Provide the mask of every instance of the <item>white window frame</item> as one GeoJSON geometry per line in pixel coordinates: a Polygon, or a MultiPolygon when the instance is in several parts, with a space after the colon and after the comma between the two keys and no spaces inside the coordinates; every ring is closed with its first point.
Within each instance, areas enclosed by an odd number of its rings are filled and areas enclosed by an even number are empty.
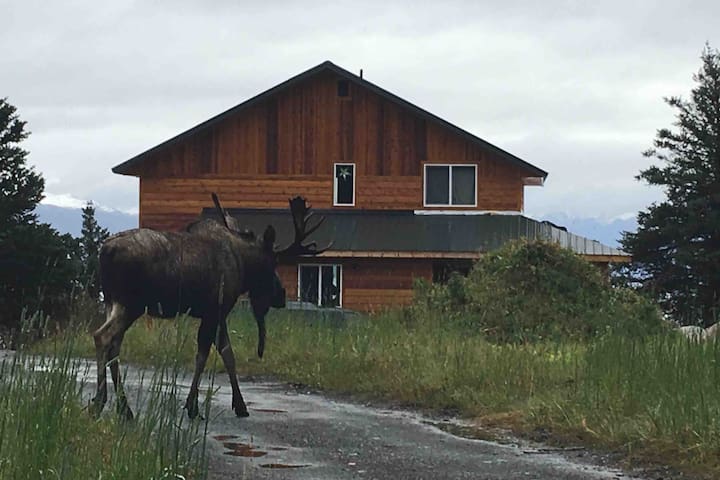
{"type": "Polygon", "coordinates": [[[318,303],[315,305],[322,308],[342,308],[343,304],[343,265],[335,263],[301,263],[297,265],[297,301],[300,302],[302,297],[301,282],[301,267],[319,267],[318,282],[318,303]],[[339,305],[336,307],[322,307],[320,306],[322,286],[322,271],[321,267],[339,267],[339,276],[338,280],[339,296],[339,305]]]}
{"type": "Polygon", "coordinates": [[[355,163],[333,163],[333,206],[346,207],[354,207],[356,202],[356,168],[355,163]],[[336,172],[338,166],[352,166],[353,183],[352,188],[352,203],[337,203],[338,195],[338,183],[337,179],[336,172]]]}
{"type": "Polygon", "coordinates": [[[451,164],[429,163],[424,164],[423,179],[423,207],[476,207],[477,205],[478,188],[477,165],[475,164],[451,164]],[[453,167],[473,167],[474,171],[475,186],[474,191],[474,198],[472,204],[452,204],[452,175],[453,167]],[[427,167],[448,167],[449,171],[448,179],[449,183],[449,196],[447,204],[431,204],[427,203],[427,167]]]}

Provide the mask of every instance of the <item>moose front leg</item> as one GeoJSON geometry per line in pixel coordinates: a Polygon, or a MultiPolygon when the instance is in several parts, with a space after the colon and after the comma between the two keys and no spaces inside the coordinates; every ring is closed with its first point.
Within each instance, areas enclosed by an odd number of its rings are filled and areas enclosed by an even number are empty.
{"type": "Polygon", "coordinates": [[[232,391],[232,407],[235,413],[239,417],[248,417],[249,415],[246,405],[240,390],[237,378],[234,354],[231,346],[227,328],[226,320],[222,319],[218,327],[218,335],[216,343],[216,347],[222,358],[230,380],[232,391]]]}

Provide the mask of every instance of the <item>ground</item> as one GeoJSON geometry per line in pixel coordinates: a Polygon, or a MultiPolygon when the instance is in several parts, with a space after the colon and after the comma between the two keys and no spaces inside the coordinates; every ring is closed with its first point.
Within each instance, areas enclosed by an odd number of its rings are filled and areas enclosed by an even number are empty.
{"type": "MultiPolygon", "coordinates": [[[[647,465],[643,470],[624,471],[616,467],[624,455],[593,451],[582,447],[553,447],[542,443],[520,440],[505,432],[481,430],[471,423],[451,416],[429,415],[389,405],[368,405],[356,400],[310,391],[306,386],[265,380],[246,379],[240,384],[250,412],[250,418],[236,418],[231,409],[231,391],[225,374],[213,378],[214,397],[207,427],[208,478],[213,480],[246,479],[437,479],[547,479],[572,480],[587,479],[686,480],[712,477],[685,475],[663,465],[647,465]]],[[[123,367],[129,400],[137,415],[143,415],[144,407],[137,398],[148,399],[147,390],[154,371],[123,367]]],[[[88,403],[94,394],[96,373],[94,362],[84,360],[78,376],[84,385],[84,402],[88,403]]],[[[190,383],[190,375],[184,374],[174,384],[179,392],[178,407],[182,405],[190,383]]],[[[0,361],[7,361],[15,352],[0,349],[0,361]]],[[[104,415],[114,415],[113,393],[104,415]]],[[[211,382],[205,377],[204,386],[211,382]]]]}
{"type": "MultiPolygon", "coordinates": [[[[513,440],[502,443],[458,437],[447,431],[462,431],[462,421],[454,418],[431,418],[412,411],[375,407],[331,398],[296,386],[270,381],[242,381],[241,388],[250,410],[250,418],[236,418],[231,409],[231,391],[226,376],[215,377],[217,391],[212,408],[208,431],[209,479],[220,480],[243,478],[256,479],[481,479],[508,479],[512,478],[558,480],[646,478],[597,464],[602,457],[573,449],[565,450],[513,440]]],[[[132,406],[140,383],[141,372],[129,368],[126,383],[132,406]]],[[[189,387],[190,377],[184,377],[180,383],[183,396],[189,387]]],[[[90,391],[95,373],[91,366],[86,374],[90,391]]],[[[142,414],[142,405],[137,413],[142,414]]]]}

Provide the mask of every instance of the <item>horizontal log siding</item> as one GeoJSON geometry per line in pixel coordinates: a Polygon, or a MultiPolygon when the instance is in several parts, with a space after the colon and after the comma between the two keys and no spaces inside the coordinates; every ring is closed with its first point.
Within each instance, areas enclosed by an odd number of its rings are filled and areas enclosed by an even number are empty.
{"type": "MultiPolygon", "coordinates": [[[[432,278],[432,261],[421,259],[338,259],[319,258],[308,259],[307,263],[337,264],[342,265],[343,273],[342,295],[343,299],[343,308],[366,312],[374,312],[408,304],[413,300],[413,283],[415,278],[426,278],[429,282],[432,278]]],[[[288,300],[297,300],[297,264],[278,266],[278,273],[286,290],[288,300]]]]}
{"type": "MultiPolygon", "coordinates": [[[[183,225],[187,220],[196,217],[204,207],[211,207],[210,192],[218,193],[225,208],[270,208],[287,209],[288,198],[298,195],[305,196],[315,209],[344,208],[349,207],[333,207],[333,196],[332,176],[254,176],[246,178],[142,178],[140,186],[140,224],[144,227],[156,228],[169,223],[183,225]]],[[[358,177],[356,187],[356,209],[399,209],[408,210],[423,209],[422,198],[422,177],[371,177],[358,177]]],[[[519,211],[522,207],[522,185],[517,181],[518,196],[513,197],[510,180],[507,185],[480,184],[478,190],[478,209],[486,210],[519,211]]]]}

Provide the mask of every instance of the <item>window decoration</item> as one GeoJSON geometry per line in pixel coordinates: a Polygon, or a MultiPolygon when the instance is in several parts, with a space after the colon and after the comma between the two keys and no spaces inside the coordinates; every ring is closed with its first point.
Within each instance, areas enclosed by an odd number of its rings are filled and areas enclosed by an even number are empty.
{"type": "Polygon", "coordinates": [[[355,190],[355,165],[350,163],[336,163],[334,166],[334,205],[339,206],[354,206],[355,200],[354,196],[355,190]]]}

